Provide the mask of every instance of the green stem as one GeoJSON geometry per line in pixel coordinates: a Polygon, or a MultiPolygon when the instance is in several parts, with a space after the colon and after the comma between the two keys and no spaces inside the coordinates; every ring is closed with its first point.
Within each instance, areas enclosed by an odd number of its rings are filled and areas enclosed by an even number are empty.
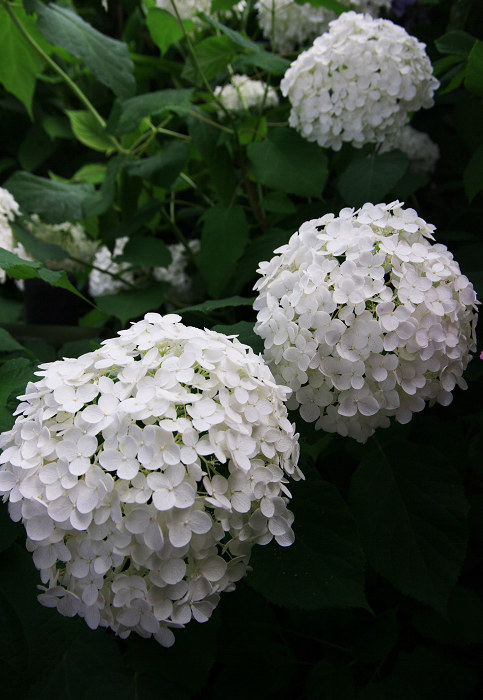
{"type": "MultiPolygon", "coordinates": [[[[0,3],[4,8],[17,28],[30,45],[42,58],[61,78],[88,110],[103,129],[105,128],[106,122],[83,92],[63,69],[43,50],[35,40],[26,30],[6,0],[0,0],[0,3]]],[[[118,151],[128,153],[119,143],[115,137],[108,135],[109,138],[118,151]]]]}

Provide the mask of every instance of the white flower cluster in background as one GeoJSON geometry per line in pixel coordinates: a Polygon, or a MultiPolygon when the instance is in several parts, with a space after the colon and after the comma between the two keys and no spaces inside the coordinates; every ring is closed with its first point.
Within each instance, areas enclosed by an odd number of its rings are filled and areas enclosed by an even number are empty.
{"type": "MultiPolygon", "coordinates": [[[[314,7],[308,3],[300,5],[293,0],[257,0],[255,5],[258,15],[258,21],[265,38],[269,39],[274,50],[280,52],[291,52],[297,47],[311,42],[326,31],[330,21],[337,17],[336,13],[324,7],[314,7]]],[[[392,0],[341,0],[342,4],[346,5],[350,8],[377,16],[381,9],[389,9],[392,0]]]]}
{"type": "Polygon", "coordinates": [[[94,297],[110,294],[114,294],[127,288],[127,283],[133,284],[134,280],[134,273],[131,269],[131,264],[127,262],[120,263],[114,262],[114,258],[122,254],[129,239],[127,236],[116,239],[113,252],[106,246],[101,246],[96,252],[92,264],[96,267],[91,270],[89,277],[89,293],[94,297]],[[116,279],[115,275],[121,275],[116,279]]]}
{"type": "Polygon", "coordinates": [[[379,152],[381,153],[395,149],[402,151],[410,159],[410,170],[414,173],[427,175],[433,171],[440,154],[438,145],[434,143],[428,134],[419,131],[408,125],[404,127],[396,134],[385,141],[381,146],[379,152]]]}
{"type": "Polygon", "coordinates": [[[231,77],[230,82],[223,86],[216,86],[214,93],[215,95],[226,109],[230,111],[244,111],[253,108],[264,108],[266,109],[277,106],[279,102],[276,90],[262,81],[252,79],[245,75],[236,74],[231,77]]]}
{"type": "Polygon", "coordinates": [[[156,6],[167,11],[176,17],[176,13],[173,6],[175,3],[178,14],[183,19],[190,19],[195,17],[198,13],[203,12],[207,14],[211,14],[211,0],[174,0],[174,3],[170,0],[156,0],[156,6]]]}
{"type": "Polygon", "coordinates": [[[9,502],[10,516],[26,526],[28,546],[45,587],[38,600],[67,616],[81,615],[91,628],[108,627],[124,638],[134,631],[168,646],[175,640],[171,628],[182,627],[192,619],[205,622],[217,604],[220,592],[233,590],[236,582],[246,573],[252,546],[276,540],[283,547],[293,543],[292,514],[288,509],[287,475],[299,480],[298,437],[289,421],[284,402],[290,390],[276,384],[263,359],[237,340],[218,333],[184,326],[177,315],[160,316],[152,312],[97,350],[80,357],[41,365],[37,382],[29,383],[18,407],[15,426],[0,436],[0,492],[9,502]]]}
{"type": "Polygon", "coordinates": [[[388,136],[396,134],[406,123],[408,112],[433,106],[433,94],[439,83],[433,75],[431,63],[425,51],[425,45],[389,20],[374,19],[367,15],[347,11],[331,22],[329,31],[316,39],[310,49],[300,54],[286,72],[281,82],[282,95],[288,96],[291,106],[289,124],[308,140],[317,142],[321,146],[339,150],[344,142],[351,142],[356,148],[368,143],[382,143],[388,136]]]}
{"type": "MultiPolygon", "coordinates": [[[[189,290],[191,283],[191,276],[187,274],[188,258],[187,252],[185,247],[182,243],[168,244],[167,247],[171,254],[172,258],[171,262],[168,267],[157,267],[153,268],[153,275],[156,280],[170,284],[177,292],[185,292],[189,290]]],[[[201,246],[200,239],[192,239],[188,244],[193,254],[199,253],[201,246]]]]}
{"type": "MultiPolygon", "coordinates": [[[[8,190],[0,187],[0,247],[13,252],[16,245],[13,236],[10,223],[20,212],[18,204],[8,190]]],[[[0,268],[0,283],[6,282],[6,274],[4,270],[0,268]]]]}
{"type": "MultiPolygon", "coordinates": [[[[95,255],[98,246],[98,242],[90,238],[81,224],[69,222],[65,222],[58,224],[47,224],[41,221],[38,215],[32,214],[30,222],[26,222],[25,226],[32,235],[39,240],[60,246],[67,253],[80,262],[67,258],[63,260],[50,260],[45,263],[51,269],[62,269],[73,271],[85,269],[83,263],[89,264],[95,255]]],[[[34,259],[31,254],[25,251],[25,255],[19,255],[28,259],[34,259]]]]}
{"type": "Polygon", "coordinates": [[[288,403],[289,408],[300,408],[301,417],[308,422],[316,421],[315,428],[350,436],[364,443],[377,427],[387,427],[392,416],[404,424],[427,403],[450,404],[454,386],[467,387],[462,375],[475,349],[476,297],[473,287],[445,246],[431,243],[434,227],[421,219],[413,209],[404,209],[399,201],[388,204],[366,204],[359,210],[343,209],[337,218],[333,213],[304,223],[272,260],[259,264],[261,277],[254,287],[260,293],[253,307],[259,311],[254,331],[264,339],[266,359],[277,381],[289,386],[295,391],[288,403]]]}

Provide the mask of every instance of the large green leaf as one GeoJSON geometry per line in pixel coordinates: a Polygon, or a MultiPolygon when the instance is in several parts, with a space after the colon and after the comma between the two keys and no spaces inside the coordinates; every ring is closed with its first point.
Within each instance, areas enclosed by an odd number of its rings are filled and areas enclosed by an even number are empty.
{"type": "Polygon", "coordinates": [[[33,375],[34,367],[31,361],[25,358],[13,358],[5,362],[0,368],[0,405],[4,405],[9,397],[13,392],[21,394],[28,381],[34,379],[33,375]]]}
{"type": "MultiPolygon", "coordinates": [[[[146,24],[150,33],[151,37],[160,50],[163,55],[171,45],[184,37],[184,33],[178,22],[177,18],[164,9],[155,7],[148,10],[146,18],[146,24]]],[[[189,32],[196,25],[190,20],[184,20],[183,25],[185,32],[189,32]]]]}
{"type": "Polygon", "coordinates": [[[34,8],[38,15],[38,27],[43,34],[52,44],[63,47],[76,57],[82,59],[99,81],[108,87],[120,98],[130,97],[135,92],[134,65],[130,57],[127,45],[99,32],[68,8],[58,6],[51,3],[46,5],[36,0],[34,8]]]}
{"type": "Polygon", "coordinates": [[[478,40],[475,43],[468,57],[468,62],[466,67],[465,84],[466,88],[477,96],[479,97],[483,97],[483,41],[478,40]]]}
{"type": "Polygon", "coordinates": [[[366,553],[374,569],[405,594],[410,595],[444,613],[452,589],[460,573],[466,550],[468,504],[457,472],[444,461],[444,457],[427,447],[408,443],[388,443],[385,448],[369,450],[352,479],[350,491],[350,504],[362,534],[366,553]]]}
{"type": "Polygon", "coordinates": [[[197,85],[203,85],[202,73],[208,81],[213,78],[229,64],[240,51],[240,47],[227,35],[209,37],[203,40],[195,46],[196,61],[190,56],[187,61],[181,76],[197,85]]]}
{"type": "Polygon", "coordinates": [[[293,496],[290,507],[295,515],[294,527],[295,543],[290,547],[282,548],[275,544],[253,548],[250,565],[254,568],[248,577],[248,583],[272,602],[291,608],[303,608],[309,610],[328,608],[367,607],[364,591],[364,558],[354,520],[341,496],[333,485],[322,480],[316,472],[306,472],[306,482],[289,485],[293,496]]]}
{"type": "Polygon", "coordinates": [[[183,116],[189,112],[191,104],[192,89],[167,89],[136,96],[120,103],[116,102],[109,118],[107,126],[108,132],[120,135],[133,131],[144,117],[151,116],[159,116],[170,111],[183,116]]]}
{"type": "Polygon", "coordinates": [[[127,172],[131,175],[148,180],[159,186],[166,188],[170,187],[177,177],[183,168],[188,158],[189,150],[185,144],[174,140],[168,142],[162,150],[154,155],[144,159],[138,159],[127,167],[127,172]]]}
{"type": "Polygon", "coordinates": [[[252,306],[254,300],[237,296],[216,300],[210,300],[191,306],[183,308],[177,311],[177,313],[183,313],[189,311],[195,311],[206,314],[209,314],[214,311],[223,308],[246,306],[252,306]]]}
{"type": "Polygon", "coordinates": [[[452,30],[435,40],[435,44],[439,52],[443,54],[449,54],[461,57],[467,57],[469,54],[476,40],[476,39],[466,32],[461,30],[452,30]]]}
{"type": "Polygon", "coordinates": [[[358,207],[367,202],[377,203],[382,202],[385,195],[389,193],[406,172],[409,163],[408,159],[402,152],[394,150],[380,155],[353,160],[339,179],[339,191],[348,206],[358,207]]]}
{"type": "Polygon", "coordinates": [[[94,192],[94,188],[88,184],[73,184],[52,180],[25,172],[17,172],[8,179],[4,187],[9,190],[19,204],[24,213],[37,213],[45,223],[59,223],[83,219],[82,204],[85,198],[94,192]]]}
{"type": "MultiPolygon", "coordinates": [[[[32,111],[32,101],[37,77],[42,71],[45,63],[43,58],[25,39],[7,11],[0,5],[0,83],[24,104],[30,117],[33,118],[32,111]]],[[[41,47],[46,53],[50,53],[52,49],[44,39],[38,30],[34,19],[28,16],[21,7],[11,7],[11,10],[28,33],[41,47]]]]}
{"type": "Polygon", "coordinates": [[[167,267],[170,263],[172,258],[170,252],[164,242],[158,239],[146,236],[137,236],[129,239],[123,251],[122,260],[137,266],[156,267],[167,267]]]}
{"type": "Polygon", "coordinates": [[[248,226],[244,210],[240,205],[229,208],[219,206],[208,209],[203,218],[203,226],[201,238],[201,251],[197,258],[198,266],[204,278],[208,293],[215,298],[221,296],[226,288],[230,279],[235,271],[237,262],[241,256],[248,242],[248,226]]]}
{"type": "Polygon", "coordinates": [[[320,196],[328,176],[328,160],[323,150],[316,144],[307,142],[293,130],[288,128],[275,128],[269,132],[268,139],[260,143],[249,144],[247,148],[248,157],[252,165],[255,178],[260,183],[276,190],[303,196],[320,196]]]}
{"type": "Polygon", "coordinates": [[[113,149],[113,144],[110,136],[106,133],[105,129],[88,110],[67,110],[66,113],[69,118],[72,130],[76,138],[83,144],[94,150],[105,152],[113,149]]]}
{"type": "Polygon", "coordinates": [[[5,329],[0,327],[0,352],[11,352],[20,350],[21,351],[25,351],[25,348],[12,337],[10,333],[5,329]]]}
{"type": "Polygon", "coordinates": [[[254,281],[257,277],[257,269],[261,261],[270,260],[274,255],[274,250],[280,246],[288,242],[291,233],[280,229],[270,229],[262,235],[254,239],[246,249],[243,256],[237,265],[237,273],[236,280],[238,285],[242,286],[250,281],[254,281]]]}
{"type": "Polygon", "coordinates": [[[130,320],[139,318],[149,311],[156,311],[165,300],[165,286],[161,284],[153,284],[145,289],[135,290],[97,297],[96,302],[100,310],[107,315],[119,318],[124,325],[130,320]]]}

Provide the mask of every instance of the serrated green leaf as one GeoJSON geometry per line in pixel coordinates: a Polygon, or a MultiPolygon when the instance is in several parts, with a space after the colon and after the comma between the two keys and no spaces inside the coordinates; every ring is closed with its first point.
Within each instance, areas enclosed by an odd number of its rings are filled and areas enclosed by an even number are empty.
{"type": "Polygon", "coordinates": [[[467,32],[460,30],[452,30],[435,40],[435,44],[439,52],[443,54],[451,54],[462,57],[467,57],[471,51],[476,39],[467,32]]]}
{"type": "Polygon", "coordinates": [[[240,51],[240,47],[229,36],[221,35],[222,36],[209,37],[203,40],[195,46],[196,61],[195,63],[191,55],[186,62],[182,73],[182,77],[197,85],[203,85],[200,69],[208,81],[213,78],[232,61],[240,51]]]}
{"type": "Polygon", "coordinates": [[[241,64],[249,66],[254,66],[260,68],[268,73],[275,75],[279,75],[285,72],[290,65],[291,62],[281,56],[265,51],[259,51],[243,56],[241,59],[241,64]]]}
{"type": "Polygon", "coordinates": [[[4,406],[12,393],[19,394],[23,391],[28,381],[34,379],[33,372],[36,369],[30,360],[23,358],[14,358],[6,361],[0,368],[0,405],[4,406]]]}
{"type": "MultiPolygon", "coordinates": [[[[146,18],[146,24],[150,33],[151,37],[160,50],[163,55],[171,45],[177,41],[183,38],[184,34],[183,30],[179,25],[177,18],[167,11],[163,9],[155,7],[148,10],[146,18]]],[[[183,26],[186,33],[192,30],[196,25],[190,20],[183,20],[183,26]]]]}
{"type": "Polygon", "coordinates": [[[123,99],[130,97],[135,92],[134,65],[130,57],[127,45],[103,34],[95,29],[70,9],[52,4],[45,5],[37,0],[33,6],[38,15],[38,27],[47,40],[53,44],[64,47],[75,57],[83,60],[99,82],[108,87],[119,97],[123,99]]]}
{"type": "Polygon", "coordinates": [[[290,506],[295,516],[294,526],[295,542],[289,547],[283,548],[273,544],[266,547],[254,547],[250,563],[253,568],[247,579],[248,583],[272,602],[286,607],[313,610],[328,608],[367,607],[364,592],[364,557],[353,517],[336,488],[319,477],[316,472],[306,472],[306,482],[289,484],[293,497],[290,506]]]}
{"type": "Polygon", "coordinates": [[[479,97],[483,97],[483,41],[477,40],[470,52],[466,68],[465,85],[468,90],[479,97]]]}
{"type": "Polygon", "coordinates": [[[105,128],[101,125],[89,111],[85,110],[65,110],[70,122],[72,130],[76,138],[83,144],[94,150],[105,152],[112,150],[113,146],[112,140],[106,132],[105,128]]]}
{"type": "Polygon", "coordinates": [[[11,227],[14,232],[16,240],[20,242],[25,247],[27,251],[31,253],[34,259],[40,262],[45,262],[49,260],[63,261],[70,255],[58,245],[43,241],[38,239],[33,235],[22,225],[16,222],[12,222],[11,227]]]}
{"type": "Polygon", "coordinates": [[[292,194],[304,196],[320,196],[326,182],[328,174],[328,159],[324,152],[317,144],[307,142],[293,130],[288,128],[276,128],[269,131],[267,140],[260,143],[249,144],[247,148],[247,154],[253,168],[255,179],[262,184],[276,190],[292,194]]]}
{"type": "MultiPolygon", "coordinates": [[[[33,119],[32,110],[32,102],[37,76],[42,72],[45,62],[39,54],[26,40],[4,7],[0,7],[0,82],[4,85],[5,89],[17,97],[24,105],[31,119],[33,119]]],[[[47,53],[51,53],[52,47],[47,44],[38,30],[34,18],[27,16],[22,7],[11,7],[11,10],[28,33],[41,47],[47,53]]]]}
{"type": "Polygon", "coordinates": [[[387,445],[384,451],[372,450],[367,453],[353,477],[350,490],[350,503],[362,535],[366,554],[374,569],[404,593],[424,602],[438,610],[444,612],[451,590],[459,575],[466,551],[468,506],[458,474],[444,462],[444,458],[427,447],[405,443],[387,445]]]}
{"type": "Polygon", "coordinates": [[[125,247],[121,259],[137,266],[156,267],[167,267],[172,260],[171,253],[163,241],[147,236],[139,236],[130,238],[125,247]]]}
{"type": "Polygon", "coordinates": [[[111,113],[106,127],[108,132],[118,135],[126,134],[135,129],[143,118],[149,116],[159,116],[170,111],[185,117],[191,107],[192,89],[168,89],[136,96],[123,102],[116,102],[111,113]]]}
{"type": "Polygon", "coordinates": [[[73,221],[83,219],[82,205],[85,198],[95,191],[90,184],[80,184],[66,183],[41,177],[25,172],[17,172],[8,179],[4,185],[11,193],[19,204],[24,213],[37,213],[45,223],[61,223],[67,221],[73,221]]]}
{"type": "Polygon", "coordinates": [[[0,352],[11,352],[20,350],[21,351],[25,351],[25,348],[19,343],[15,339],[10,333],[3,328],[0,328],[0,352]]]}
{"type": "Polygon", "coordinates": [[[152,284],[148,288],[98,297],[96,299],[97,305],[101,312],[109,316],[114,316],[120,319],[123,324],[127,324],[128,321],[139,318],[149,311],[156,311],[166,299],[165,286],[161,284],[152,284]]]}
{"type": "Polygon", "coordinates": [[[338,188],[340,193],[347,205],[355,207],[359,207],[368,202],[376,203],[382,202],[385,195],[389,193],[403,176],[408,168],[409,162],[407,157],[399,151],[393,151],[367,158],[358,158],[350,163],[348,167],[339,179],[338,188]]]}
{"type": "Polygon", "coordinates": [[[252,306],[254,300],[253,298],[249,299],[238,296],[234,296],[228,298],[216,300],[209,300],[202,303],[180,309],[176,313],[183,313],[189,311],[195,311],[207,314],[209,314],[213,311],[223,308],[243,306],[252,306]]]}
{"type": "Polygon", "coordinates": [[[464,171],[463,178],[466,195],[470,203],[478,193],[483,190],[483,145],[482,143],[473,154],[464,171]]]}
{"type": "Polygon", "coordinates": [[[201,237],[201,251],[197,257],[197,263],[204,279],[209,294],[214,297],[222,296],[236,268],[236,264],[243,252],[248,242],[248,225],[244,211],[241,206],[237,205],[230,208],[226,208],[219,206],[208,209],[203,218],[203,227],[201,237]]]}
{"type": "Polygon", "coordinates": [[[257,52],[260,51],[260,46],[255,42],[254,42],[245,35],[224,25],[213,17],[209,16],[204,13],[200,13],[199,17],[207,24],[230,38],[233,43],[244,49],[257,52]]]}

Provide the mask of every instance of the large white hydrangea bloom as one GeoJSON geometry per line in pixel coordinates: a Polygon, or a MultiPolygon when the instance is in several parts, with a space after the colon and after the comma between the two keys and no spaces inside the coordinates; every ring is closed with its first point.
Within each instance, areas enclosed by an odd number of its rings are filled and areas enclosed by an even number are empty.
{"type": "MultiPolygon", "coordinates": [[[[257,0],[255,5],[258,15],[258,21],[262,30],[264,37],[270,40],[273,49],[279,52],[289,52],[301,45],[309,43],[327,30],[330,21],[338,15],[325,7],[313,7],[309,2],[299,5],[293,0],[257,0]]],[[[374,16],[378,15],[381,9],[389,9],[392,0],[340,0],[347,7],[358,11],[367,12],[374,16]]]]}
{"type": "Polygon", "coordinates": [[[404,424],[427,403],[450,404],[454,386],[467,387],[462,375],[475,349],[476,296],[472,286],[444,245],[431,243],[434,227],[421,219],[413,209],[404,209],[398,201],[389,204],[366,204],[359,210],[343,209],[336,218],[333,213],[304,223],[270,262],[261,262],[259,270],[261,277],[254,287],[260,293],[253,307],[259,312],[254,330],[264,339],[266,359],[277,381],[290,386],[294,393],[287,406],[299,408],[302,419],[315,423],[315,428],[350,436],[364,443],[377,427],[387,427],[392,416],[404,424]]]}
{"type": "Polygon", "coordinates": [[[228,111],[243,111],[255,108],[262,107],[266,109],[277,106],[279,102],[276,90],[262,81],[252,79],[245,75],[236,74],[231,77],[230,82],[223,86],[216,86],[214,94],[228,111]]]}
{"type": "Polygon", "coordinates": [[[18,407],[15,426],[0,436],[0,492],[9,502],[10,516],[26,526],[28,546],[45,587],[38,600],[67,616],[80,615],[91,628],[108,627],[124,638],[134,631],[168,646],[175,640],[170,628],[182,627],[193,618],[204,623],[217,605],[221,591],[230,591],[246,572],[252,546],[276,540],[283,547],[293,543],[292,514],[288,509],[287,475],[299,480],[297,435],[288,420],[284,402],[290,390],[276,384],[263,359],[237,340],[218,333],[184,326],[177,315],[160,316],[152,312],[97,350],[80,357],[41,365],[37,382],[29,383],[18,407]]]}
{"type": "Polygon", "coordinates": [[[281,82],[281,92],[288,97],[292,105],[289,122],[303,137],[322,146],[339,150],[344,142],[351,142],[356,148],[368,143],[382,143],[389,136],[397,133],[406,124],[408,112],[433,106],[433,94],[439,83],[433,76],[431,63],[425,51],[425,45],[389,20],[374,19],[367,15],[347,11],[331,22],[329,31],[316,39],[310,49],[300,54],[286,72],[281,82]]]}
{"type": "MultiPolygon", "coordinates": [[[[211,14],[211,0],[174,0],[178,14],[183,19],[191,19],[198,13],[203,12],[207,14],[211,14]]],[[[176,15],[176,13],[174,9],[172,0],[156,0],[156,6],[167,11],[171,14],[176,15]]]]}
{"type": "Polygon", "coordinates": [[[412,172],[426,175],[433,171],[440,155],[439,147],[432,140],[428,134],[417,130],[407,124],[398,132],[384,142],[378,151],[381,153],[395,149],[402,151],[408,158],[410,162],[410,169],[412,172]]]}
{"type": "MultiPolygon", "coordinates": [[[[11,228],[10,223],[20,212],[18,204],[9,191],[0,187],[0,247],[12,252],[16,246],[11,228]]],[[[6,272],[0,267],[0,283],[6,282],[6,272]]]]}

